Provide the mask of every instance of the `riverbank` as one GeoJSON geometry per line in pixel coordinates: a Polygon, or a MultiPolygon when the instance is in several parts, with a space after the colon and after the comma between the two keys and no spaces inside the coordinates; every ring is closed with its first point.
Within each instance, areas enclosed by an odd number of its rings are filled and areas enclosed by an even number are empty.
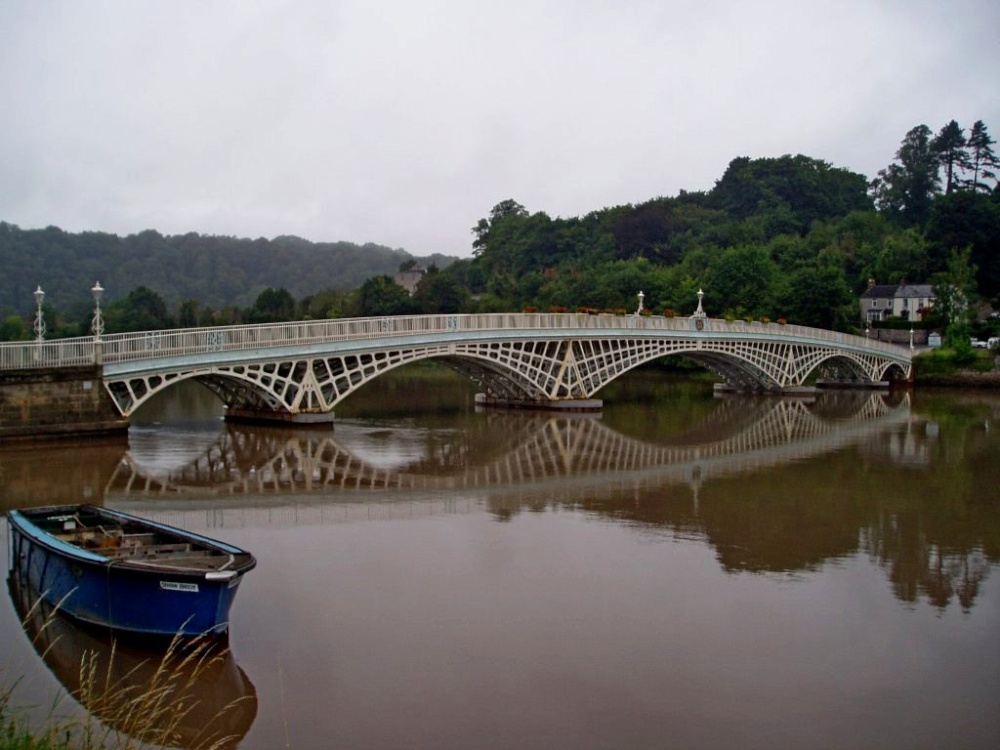
{"type": "Polygon", "coordinates": [[[984,372],[961,370],[950,373],[931,373],[923,374],[917,373],[914,380],[916,386],[960,388],[1000,389],[1000,371],[984,372]]]}
{"type": "Polygon", "coordinates": [[[922,352],[914,358],[914,385],[919,386],[1000,389],[1000,356],[992,352],[975,350],[969,351],[957,351],[950,349],[939,349],[922,352]]]}

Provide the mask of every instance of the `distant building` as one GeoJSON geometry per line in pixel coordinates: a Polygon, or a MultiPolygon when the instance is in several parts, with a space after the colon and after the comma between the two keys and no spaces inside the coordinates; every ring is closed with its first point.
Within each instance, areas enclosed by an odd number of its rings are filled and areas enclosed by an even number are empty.
{"type": "Polygon", "coordinates": [[[413,295],[420,281],[426,273],[425,269],[415,266],[412,268],[398,272],[393,276],[395,283],[405,288],[410,295],[413,295]]]}
{"type": "Polygon", "coordinates": [[[867,324],[892,318],[913,321],[920,321],[934,304],[935,297],[932,285],[926,284],[915,284],[879,285],[871,278],[867,288],[860,298],[860,310],[862,321],[867,324]]]}

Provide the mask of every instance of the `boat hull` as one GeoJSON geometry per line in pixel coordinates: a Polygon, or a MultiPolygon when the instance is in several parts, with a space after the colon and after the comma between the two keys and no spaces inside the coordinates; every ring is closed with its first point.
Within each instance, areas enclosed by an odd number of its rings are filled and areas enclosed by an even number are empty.
{"type": "MultiPolygon", "coordinates": [[[[221,576],[212,572],[133,567],[119,560],[108,560],[99,555],[59,541],[46,534],[17,510],[7,514],[10,525],[10,575],[36,591],[41,598],[64,613],[84,622],[134,633],[164,636],[186,636],[219,635],[228,632],[230,610],[244,573],[254,565],[221,576]]],[[[159,528],[180,532],[160,524],[159,528]]]]}

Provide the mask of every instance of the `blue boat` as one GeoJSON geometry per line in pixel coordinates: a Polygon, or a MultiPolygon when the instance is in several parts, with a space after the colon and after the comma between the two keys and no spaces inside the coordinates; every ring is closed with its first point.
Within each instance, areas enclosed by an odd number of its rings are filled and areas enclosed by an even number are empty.
{"type": "Polygon", "coordinates": [[[213,636],[228,633],[230,609],[242,577],[257,564],[251,553],[230,545],[177,528],[89,504],[12,510],[7,513],[10,530],[10,575],[36,591],[46,602],[80,621],[130,633],[164,636],[213,636]]]}

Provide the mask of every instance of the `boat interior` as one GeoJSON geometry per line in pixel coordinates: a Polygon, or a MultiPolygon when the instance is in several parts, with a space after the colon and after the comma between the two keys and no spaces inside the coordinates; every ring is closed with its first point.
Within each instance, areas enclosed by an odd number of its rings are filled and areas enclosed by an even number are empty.
{"type": "Polygon", "coordinates": [[[73,513],[31,518],[33,522],[42,530],[59,540],[111,559],[151,565],[217,571],[230,570],[237,561],[237,556],[196,541],[150,528],[142,524],[121,519],[92,510],[82,508],[73,513]]]}

